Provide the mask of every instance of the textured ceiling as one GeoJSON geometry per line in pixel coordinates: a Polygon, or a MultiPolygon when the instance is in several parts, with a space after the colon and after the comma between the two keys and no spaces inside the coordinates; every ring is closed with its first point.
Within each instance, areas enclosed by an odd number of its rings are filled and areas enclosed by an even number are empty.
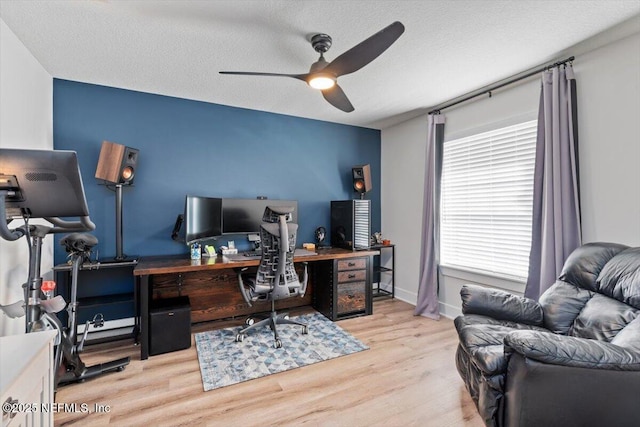
{"type": "Polygon", "coordinates": [[[570,1],[401,1],[262,0],[204,1],[118,1],[114,0],[38,1],[0,0],[0,17],[53,77],[366,127],[384,128],[437,104],[490,83],[554,59],[573,45],[640,13],[640,0],[570,1]],[[333,46],[325,56],[329,61],[394,21],[401,21],[407,29],[399,40],[377,59],[359,71],[340,78],[339,83],[355,107],[355,112],[345,113],[329,105],[319,93],[300,81],[286,78],[218,75],[221,70],[260,71],[282,73],[305,73],[317,57],[308,40],[311,34],[323,32],[333,36],[333,46]]]}

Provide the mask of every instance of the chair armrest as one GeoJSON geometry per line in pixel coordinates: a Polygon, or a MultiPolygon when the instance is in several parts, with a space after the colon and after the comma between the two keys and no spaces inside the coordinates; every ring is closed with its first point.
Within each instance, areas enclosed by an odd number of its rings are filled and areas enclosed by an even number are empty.
{"type": "Polygon", "coordinates": [[[299,293],[300,297],[304,297],[304,296],[306,292],[308,281],[308,262],[303,262],[304,267],[303,276],[301,283],[301,287],[299,291],[299,293]]]}
{"type": "Polygon", "coordinates": [[[511,321],[530,325],[543,326],[543,311],[541,306],[535,301],[531,299],[517,296],[501,290],[487,288],[480,286],[467,284],[462,286],[460,293],[462,301],[462,310],[463,314],[477,314],[491,317],[495,319],[511,321]]]}
{"type": "Polygon", "coordinates": [[[505,336],[504,340],[506,353],[516,352],[526,357],[540,362],[557,365],[596,369],[626,371],[640,371],[640,353],[606,342],[551,333],[547,332],[518,330],[511,332],[505,336]]]}
{"type": "Polygon", "coordinates": [[[249,295],[244,283],[243,276],[243,274],[249,269],[246,267],[242,268],[238,268],[234,269],[237,275],[238,279],[239,287],[244,300],[250,306],[248,307],[252,307],[252,301],[250,295],[249,295]]]}

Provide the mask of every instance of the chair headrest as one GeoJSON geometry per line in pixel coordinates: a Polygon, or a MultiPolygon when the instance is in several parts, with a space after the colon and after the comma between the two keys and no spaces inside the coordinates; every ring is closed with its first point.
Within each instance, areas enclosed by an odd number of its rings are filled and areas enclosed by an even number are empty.
{"type": "Polygon", "coordinates": [[[292,214],[295,209],[293,206],[266,206],[263,216],[263,222],[278,222],[281,215],[286,215],[286,221],[288,222],[292,220],[293,216],[292,214]]]}

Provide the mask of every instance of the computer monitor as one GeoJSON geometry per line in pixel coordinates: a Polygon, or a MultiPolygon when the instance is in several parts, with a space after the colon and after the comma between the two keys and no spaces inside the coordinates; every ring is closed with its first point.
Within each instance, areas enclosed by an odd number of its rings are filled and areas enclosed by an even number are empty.
{"type": "Polygon", "coordinates": [[[185,240],[187,244],[209,239],[222,235],[222,199],[198,196],[187,195],[185,201],[185,240]]]}
{"type": "Polygon", "coordinates": [[[5,201],[5,211],[8,219],[25,217],[36,218],[63,217],[88,217],[89,213],[77,159],[76,151],[52,150],[0,149],[0,188],[10,192],[5,201]]]}
{"type": "Polygon", "coordinates": [[[223,201],[223,215],[222,230],[223,234],[247,234],[260,233],[260,229],[264,212],[267,206],[290,206],[294,208],[292,216],[292,222],[297,222],[297,201],[291,200],[263,199],[229,199],[225,198],[223,201]]]}

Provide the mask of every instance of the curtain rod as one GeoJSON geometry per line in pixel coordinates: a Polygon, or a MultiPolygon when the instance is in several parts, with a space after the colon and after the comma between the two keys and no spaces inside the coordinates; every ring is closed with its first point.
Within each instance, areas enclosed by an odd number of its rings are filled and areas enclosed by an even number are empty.
{"type": "Polygon", "coordinates": [[[467,101],[477,97],[488,93],[491,97],[491,92],[498,89],[534,75],[539,73],[565,64],[572,61],[576,58],[572,56],[568,58],[548,65],[542,66],[530,71],[525,71],[526,75],[521,73],[510,77],[505,81],[495,83],[484,87],[473,92],[471,92],[438,105],[430,110],[427,114],[433,114],[440,113],[442,110],[467,101]]]}

